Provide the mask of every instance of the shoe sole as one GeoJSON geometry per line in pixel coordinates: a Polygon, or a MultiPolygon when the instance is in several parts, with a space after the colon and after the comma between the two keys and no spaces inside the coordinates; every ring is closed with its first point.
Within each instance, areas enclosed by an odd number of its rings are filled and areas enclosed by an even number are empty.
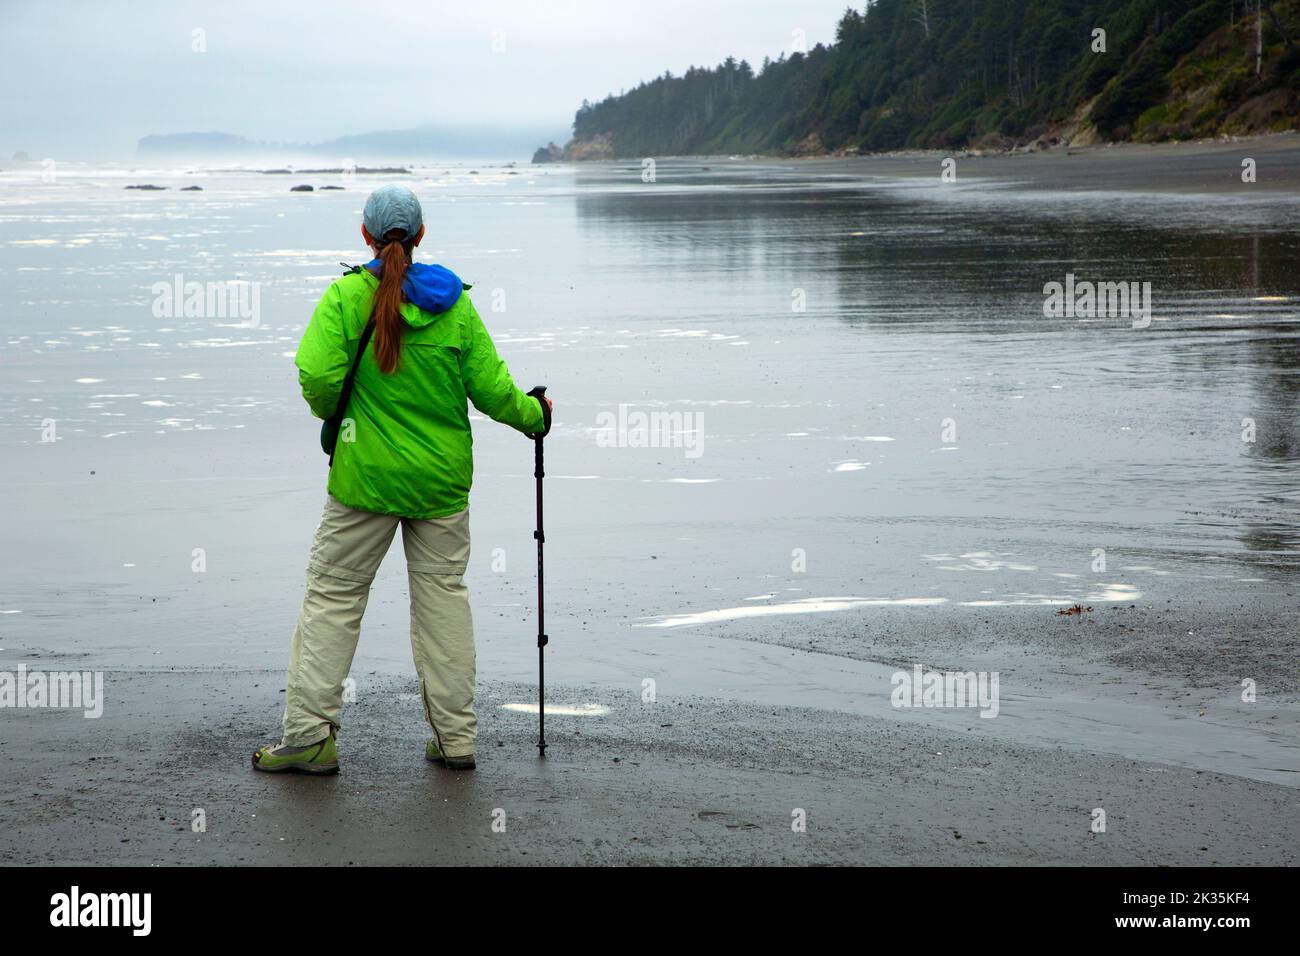
{"type": "Polygon", "coordinates": [[[449,758],[456,763],[449,762],[448,758],[442,755],[435,757],[430,757],[426,752],[426,761],[436,764],[440,764],[451,770],[471,770],[476,769],[476,764],[473,758],[449,758]]]}
{"type": "Polygon", "coordinates": [[[289,764],[278,767],[269,767],[260,765],[254,758],[253,767],[257,771],[272,773],[284,773],[288,772],[312,775],[333,775],[339,772],[339,764],[314,765],[302,763],[296,764],[289,764]]]}

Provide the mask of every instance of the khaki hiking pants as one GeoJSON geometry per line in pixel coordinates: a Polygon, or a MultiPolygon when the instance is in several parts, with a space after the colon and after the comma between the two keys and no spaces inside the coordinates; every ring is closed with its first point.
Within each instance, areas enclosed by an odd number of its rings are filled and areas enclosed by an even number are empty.
{"type": "Polygon", "coordinates": [[[314,540],[306,576],[306,592],[292,641],[283,724],[283,743],[289,746],[308,746],[340,727],[344,681],[350,672],[372,581],[400,523],[407,564],[411,605],[411,641],[425,715],[444,756],[465,756],[475,753],[476,719],[473,703],[475,688],[475,649],[468,591],[463,579],[470,552],[468,509],[442,519],[412,519],[355,510],[329,496],[314,540]]]}

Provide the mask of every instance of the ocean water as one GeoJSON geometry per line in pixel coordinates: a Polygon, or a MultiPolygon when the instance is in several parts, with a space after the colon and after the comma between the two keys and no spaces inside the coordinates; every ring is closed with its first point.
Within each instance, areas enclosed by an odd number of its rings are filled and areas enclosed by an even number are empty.
{"type": "MultiPolygon", "coordinates": [[[[985,181],[941,188],[920,179],[859,176],[792,163],[661,161],[650,183],[638,164],[538,168],[494,162],[421,166],[402,176],[61,167],[51,182],[18,170],[0,174],[0,444],[1,448],[0,648],[13,654],[84,655],[107,666],[279,665],[285,658],[326,474],[314,423],[299,395],[291,356],[314,304],[345,263],[364,261],[358,218],[368,188],[404,180],[422,197],[429,234],[418,255],[461,274],[520,385],[548,384],[558,423],[547,442],[548,624],[562,681],[599,666],[619,673],[629,647],[651,654],[662,635],[698,629],[851,625],[883,608],[961,615],[1070,604],[1179,602],[1193,597],[1238,605],[1292,591],[1300,550],[1299,197],[1072,192],[985,181]],[[1150,323],[1137,329],[1129,317],[1045,317],[1044,284],[1077,280],[1151,283],[1150,323]],[[215,296],[188,313],[164,292],[188,282],[215,296]],[[342,190],[290,193],[298,181],[342,190]],[[169,186],[155,193],[122,188],[134,182],[169,186]]],[[[479,417],[471,573],[482,661],[528,673],[533,593],[531,444],[479,417]]],[[[409,650],[400,552],[380,571],[359,661],[403,661],[409,650]]]]}

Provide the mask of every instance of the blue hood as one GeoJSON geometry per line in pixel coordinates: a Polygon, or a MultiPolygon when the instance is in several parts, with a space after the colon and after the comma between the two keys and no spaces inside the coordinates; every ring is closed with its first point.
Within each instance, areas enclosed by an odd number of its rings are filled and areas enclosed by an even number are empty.
{"type": "MultiPolygon", "coordinates": [[[[451,309],[459,298],[464,287],[460,278],[450,270],[440,265],[413,263],[408,269],[402,284],[402,289],[406,299],[427,312],[434,314],[441,314],[451,309]]],[[[382,262],[377,258],[366,264],[365,268],[376,276],[382,276],[382,262]]]]}

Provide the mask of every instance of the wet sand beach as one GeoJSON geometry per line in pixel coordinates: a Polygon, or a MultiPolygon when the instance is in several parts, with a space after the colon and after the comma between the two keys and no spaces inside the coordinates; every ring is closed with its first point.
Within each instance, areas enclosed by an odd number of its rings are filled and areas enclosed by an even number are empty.
{"type": "MultiPolygon", "coordinates": [[[[255,774],[248,765],[249,737],[276,729],[278,673],[112,673],[107,680],[117,704],[90,748],[80,714],[27,714],[9,724],[0,755],[0,770],[22,788],[5,796],[3,808],[20,822],[0,834],[0,859],[19,864],[244,865],[685,864],[1192,865],[1295,865],[1300,834],[1293,789],[1234,776],[1085,753],[993,743],[979,736],[804,708],[758,707],[716,699],[686,698],[647,707],[636,700],[614,703],[600,719],[551,716],[547,759],[537,760],[535,715],[495,707],[502,699],[527,698],[528,686],[484,683],[479,765],[475,773],[450,772],[423,760],[424,732],[412,683],[362,676],[340,743],[341,774],[330,779],[255,774]],[[1091,832],[1095,808],[1106,809],[1106,833],[1091,832]],[[203,832],[193,830],[196,809],[202,811],[203,832]]],[[[567,687],[554,703],[580,710],[600,691],[567,687]]]]}
{"type": "Polygon", "coordinates": [[[1248,195],[1250,190],[1292,193],[1300,192],[1300,134],[1294,132],[1220,140],[1173,143],[1123,143],[1075,147],[1062,146],[1030,152],[993,153],[925,151],[857,157],[801,160],[813,166],[871,174],[905,176],[938,174],[939,162],[950,156],[957,160],[958,182],[963,176],[1009,180],[1030,188],[1093,191],[1125,191],[1248,195]],[[1243,159],[1255,160],[1254,182],[1242,182],[1243,159]],[[920,171],[928,164],[933,170],[920,171]]]}

